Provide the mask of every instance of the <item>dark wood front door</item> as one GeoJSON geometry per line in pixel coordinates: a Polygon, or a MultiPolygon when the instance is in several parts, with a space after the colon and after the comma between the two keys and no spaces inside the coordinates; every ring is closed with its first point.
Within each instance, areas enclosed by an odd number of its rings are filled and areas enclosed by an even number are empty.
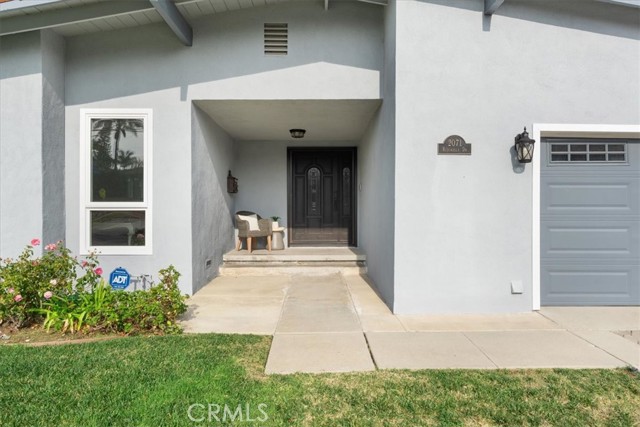
{"type": "Polygon", "coordinates": [[[356,244],[355,239],[355,148],[307,149],[289,148],[289,245],[340,245],[344,246],[356,244]]]}

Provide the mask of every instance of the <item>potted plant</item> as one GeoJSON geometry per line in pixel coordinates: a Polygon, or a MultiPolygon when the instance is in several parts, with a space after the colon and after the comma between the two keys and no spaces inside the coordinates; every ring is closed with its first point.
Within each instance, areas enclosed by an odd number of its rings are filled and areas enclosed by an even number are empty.
{"type": "Polygon", "coordinates": [[[279,216],[271,216],[272,222],[273,220],[272,227],[274,229],[279,228],[279,224],[278,222],[280,218],[279,216]]]}

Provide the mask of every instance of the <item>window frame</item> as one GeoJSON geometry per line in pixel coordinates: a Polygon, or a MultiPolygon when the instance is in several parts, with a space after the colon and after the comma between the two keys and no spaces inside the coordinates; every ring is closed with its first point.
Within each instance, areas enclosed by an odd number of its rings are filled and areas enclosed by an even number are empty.
{"type": "Polygon", "coordinates": [[[79,197],[80,212],[79,221],[80,225],[79,236],[80,253],[84,255],[94,252],[103,255],[149,255],[153,254],[152,205],[152,156],[153,124],[152,109],[122,109],[104,108],[102,109],[80,109],[80,116],[79,158],[80,161],[79,179],[80,187],[79,197]],[[91,119],[141,119],[143,123],[143,154],[144,158],[143,181],[143,202],[99,202],[91,201],[92,182],[91,169],[91,127],[91,119]],[[91,213],[95,211],[143,211],[145,215],[145,246],[90,246],[91,228],[91,213]]]}
{"type": "Polygon", "coordinates": [[[546,162],[547,166],[554,167],[571,165],[572,167],[583,165],[622,166],[629,165],[628,148],[629,141],[625,139],[595,138],[545,138],[548,145],[546,162]],[[567,145],[567,150],[554,152],[552,147],[555,145],[567,145]],[[592,145],[604,145],[604,151],[591,151],[589,147],[592,145]],[[623,145],[623,150],[619,151],[609,151],[609,145],[623,145]],[[596,154],[605,155],[605,160],[591,160],[591,154],[596,154]],[[571,145],[585,145],[585,151],[573,151],[571,145]],[[585,154],[585,160],[574,160],[570,157],[576,154],[585,154]],[[567,155],[567,160],[553,160],[553,154],[562,155],[567,155]],[[609,154],[623,155],[623,160],[610,160],[609,154]]]}

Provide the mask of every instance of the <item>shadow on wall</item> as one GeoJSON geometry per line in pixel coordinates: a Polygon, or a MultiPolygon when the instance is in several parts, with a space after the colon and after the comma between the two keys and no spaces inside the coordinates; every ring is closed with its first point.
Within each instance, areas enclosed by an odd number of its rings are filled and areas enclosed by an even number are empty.
{"type": "Polygon", "coordinates": [[[517,174],[522,174],[525,170],[525,165],[524,163],[520,163],[517,157],[517,153],[515,147],[516,146],[511,145],[509,149],[509,155],[510,155],[513,172],[517,174]]]}
{"type": "Polygon", "coordinates": [[[38,32],[30,32],[25,34],[11,35],[0,37],[0,79],[7,79],[15,77],[42,73],[42,68],[41,57],[33,61],[34,46],[40,46],[40,36],[38,32]]]}
{"type": "Polygon", "coordinates": [[[492,19],[497,19],[501,16],[555,26],[625,38],[640,40],[640,8],[616,5],[609,3],[596,1],[574,0],[551,1],[543,0],[509,0],[504,2],[495,13],[494,17],[484,15],[484,0],[471,1],[467,0],[419,0],[420,2],[475,11],[478,11],[478,20],[482,25],[483,31],[491,31],[491,25],[492,19]]]}
{"type": "MultiPolygon", "coordinates": [[[[183,46],[165,24],[148,25],[135,28],[77,36],[67,39],[67,105],[75,105],[180,87],[180,99],[187,100],[194,84],[216,82],[320,63],[330,64],[347,73],[356,70],[381,73],[383,58],[383,6],[357,2],[335,2],[328,13],[316,2],[288,2],[281,4],[246,9],[205,16],[193,21],[194,43],[190,48],[183,46]],[[287,22],[289,34],[289,54],[284,56],[265,56],[263,41],[263,22],[287,22]]],[[[233,93],[241,98],[244,92],[257,90],[253,81],[239,81],[233,93]]],[[[230,99],[229,91],[217,87],[206,93],[206,98],[230,99]]],[[[311,88],[322,84],[307,75],[306,85],[311,88]]]]}
{"type": "Polygon", "coordinates": [[[222,255],[233,247],[233,222],[232,218],[235,201],[227,191],[226,181],[229,168],[234,167],[235,149],[232,138],[205,113],[193,104],[193,129],[191,181],[192,191],[192,221],[193,291],[196,291],[215,276],[222,261],[222,255]]]}

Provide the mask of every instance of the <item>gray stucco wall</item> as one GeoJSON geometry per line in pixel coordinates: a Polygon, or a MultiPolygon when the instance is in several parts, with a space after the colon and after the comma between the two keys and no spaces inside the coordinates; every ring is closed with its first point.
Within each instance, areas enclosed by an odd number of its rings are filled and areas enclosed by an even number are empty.
{"type": "Polygon", "coordinates": [[[395,312],[404,313],[531,311],[532,239],[532,166],[514,166],[511,149],[515,135],[535,123],[635,124],[640,116],[640,62],[638,10],[595,2],[573,1],[553,2],[507,1],[490,20],[482,17],[482,1],[397,1],[397,62],[396,113],[396,259],[395,312]],[[471,156],[437,156],[437,146],[450,134],[459,134],[474,148],[471,156]],[[523,280],[524,294],[511,295],[510,280],[523,280]]]}
{"type": "Polygon", "coordinates": [[[66,226],[67,240],[71,249],[78,253],[80,248],[79,238],[81,209],[79,198],[81,177],[79,152],[80,142],[80,112],[82,108],[113,108],[118,109],[151,108],[153,113],[153,135],[151,143],[153,158],[151,205],[153,220],[147,230],[152,232],[153,246],[151,255],[99,255],[100,263],[107,273],[120,266],[125,268],[134,276],[149,274],[157,280],[159,270],[172,263],[182,275],[180,286],[182,291],[190,294],[192,290],[192,226],[191,169],[192,163],[191,102],[182,98],[178,81],[173,87],[140,92],[141,79],[153,81],[169,74],[178,74],[179,61],[171,57],[172,53],[179,55],[173,39],[154,25],[136,31],[108,32],[67,39],[66,84],[66,154],[65,158],[66,226]],[[160,64],[156,62],[163,51],[167,59],[160,64]]]}
{"type": "MultiPolygon", "coordinates": [[[[64,64],[64,43],[62,38],[48,31],[35,32],[0,38],[0,257],[16,256],[33,238],[41,239],[44,244],[64,239],[64,64]]],[[[36,253],[43,248],[37,247],[36,253]]]]}
{"type": "MultiPolygon", "coordinates": [[[[74,251],[79,248],[78,236],[80,208],[78,194],[80,174],[78,153],[80,109],[85,108],[152,108],[154,121],[153,156],[153,255],[121,256],[100,256],[106,272],[121,265],[134,274],[156,274],[158,269],[172,263],[183,273],[182,290],[191,293],[207,275],[193,277],[202,261],[193,253],[193,225],[202,223],[192,215],[194,183],[191,168],[193,163],[192,104],[196,100],[219,99],[376,99],[380,97],[380,77],[383,56],[380,50],[382,7],[352,2],[335,2],[327,12],[317,2],[294,2],[241,10],[204,17],[193,22],[194,45],[190,48],[183,47],[165,25],[150,25],[136,28],[71,37],[66,43],[66,167],[65,172],[67,240],[74,251]],[[263,54],[263,22],[289,22],[289,54],[285,57],[268,57],[263,54]]],[[[210,252],[200,241],[197,248],[210,252]]]]}
{"type": "Polygon", "coordinates": [[[234,168],[236,150],[232,138],[200,109],[194,105],[192,112],[192,178],[191,182],[192,208],[192,247],[194,292],[213,278],[216,274],[221,263],[223,254],[233,248],[234,236],[232,217],[234,210],[233,196],[227,192],[226,184],[228,171],[234,168]]]}
{"type": "Polygon", "coordinates": [[[65,239],[65,208],[64,177],[65,165],[64,161],[65,145],[65,102],[64,98],[65,86],[65,66],[64,62],[65,52],[65,43],[63,38],[49,30],[42,32],[41,46],[42,52],[42,118],[43,122],[42,145],[42,169],[43,225],[42,240],[46,243],[54,242],[65,239]]]}
{"type": "Polygon", "coordinates": [[[264,217],[279,216],[281,225],[286,225],[288,220],[287,203],[287,142],[242,141],[238,143],[238,159],[236,168],[231,172],[238,178],[239,190],[235,196],[236,202],[236,211],[244,210],[256,212],[264,217]]]}
{"type": "Polygon", "coordinates": [[[395,240],[394,225],[395,173],[395,145],[396,141],[395,110],[396,98],[395,94],[396,78],[395,48],[396,36],[396,2],[391,2],[385,9],[384,29],[385,33],[384,50],[384,67],[382,85],[383,103],[373,119],[360,145],[358,160],[359,172],[359,242],[367,256],[368,273],[386,304],[393,309],[394,299],[394,251],[395,240]]]}
{"type": "Polygon", "coordinates": [[[13,257],[33,238],[42,238],[42,181],[39,175],[42,168],[42,56],[40,52],[40,36],[38,32],[0,38],[0,142],[0,223],[0,257],[13,257]]]}
{"type": "MultiPolygon", "coordinates": [[[[107,273],[120,266],[125,268],[134,276],[149,274],[157,280],[159,270],[171,264],[182,274],[180,285],[182,292],[192,293],[192,253],[191,144],[191,104],[179,101],[179,90],[168,90],[151,94],[105,100],[95,104],[67,105],[66,114],[66,167],[65,171],[67,240],[74,253],[79,251],[80,210],[79,197],[80,183],[79,134],[80,107],[121,108],[153,108],[153,139],[151,148],[153,153],[152,194],[151,206],[153,219],[152,225],[153,251],[151,255],[99,255],[100,264],[107,273]]],[[[76,75],[79,81],[92,77],[78,70],[75,61],[81,58],[74,58],[67,62],[67,67],[75,69],[68,74],[76,75]]],[[[73,77],[67,78],[67,100],[74,91],[73,77]]],[[[109,81],[97,86],[103,87],[105,98],[115,82],[109,81]]]]}

